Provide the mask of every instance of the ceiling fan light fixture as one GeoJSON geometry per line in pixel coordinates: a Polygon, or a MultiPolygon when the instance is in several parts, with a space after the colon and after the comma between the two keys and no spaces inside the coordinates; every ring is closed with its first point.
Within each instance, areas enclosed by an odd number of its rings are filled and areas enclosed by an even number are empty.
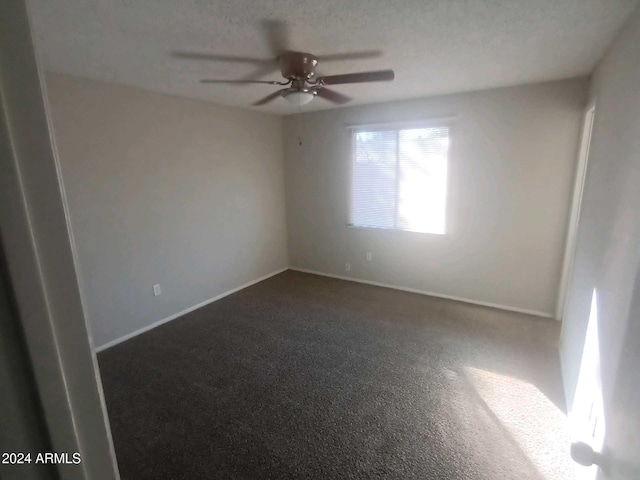
{"type": "Polygon", "coordinates": [[[284,93],[284,97],[286,100],[294,105],[299,106],[307,104],[312,101],[315,96],[312,92],[299,91],[295,91],[293,92],[284,93]]]}

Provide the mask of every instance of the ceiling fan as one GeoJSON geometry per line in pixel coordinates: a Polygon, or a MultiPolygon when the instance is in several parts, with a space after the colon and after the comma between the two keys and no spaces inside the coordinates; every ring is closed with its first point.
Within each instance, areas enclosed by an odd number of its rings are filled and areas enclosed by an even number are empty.
{"type": "Polygon", "coordinates": [[[383,70],[325,76],[316,76],[316,67],[320,61],[333,61],[377,57],[381,55],[379,51],[354,52],[331,55],[316,56],[309,53],[294,51],[287,48],[287,32],[285,23],[271,20],[263,22],[275,60],[191,52],[174,52],[174,56],[194,60],[209,60],[240,63],[252,63],[260,66],[254,77],[234,80],[212,79],[203,79],[200,83],[253,84],[266,84],[287,87],[278,90],[255,102],[254,106],[264,105],[282,96],[295,105],[305,105],[317,96],[337,104],[346,104],[351,98],[327,87],[333,85],[387,81],[395,79],[393,70],[383,70]],[[285,81],[261,80],[257,79],[277,70],[278,67],[285,81]]]}

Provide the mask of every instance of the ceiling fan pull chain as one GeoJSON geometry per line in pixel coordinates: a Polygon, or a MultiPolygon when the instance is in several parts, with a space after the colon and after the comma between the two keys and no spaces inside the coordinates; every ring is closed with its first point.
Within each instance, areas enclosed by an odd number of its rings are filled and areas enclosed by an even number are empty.
{"type": "Polygon", "coordinates": [[[298,130],[298,140],[299,146],[303,146],[302,129],[302,122],[301,109],[301,105],[299,102],[297,106],[298,108],[298,120],[297,124],[298,130]]]}

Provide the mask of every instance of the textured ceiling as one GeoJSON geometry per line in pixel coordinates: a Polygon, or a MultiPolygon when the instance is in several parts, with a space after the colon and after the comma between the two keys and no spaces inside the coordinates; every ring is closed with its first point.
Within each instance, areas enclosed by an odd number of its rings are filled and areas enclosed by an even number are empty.
{"type": "MultiPolygon", "coordinates": [[[[625,20],[637,4],[636,0],[271,0],[30,0],[38,43],[47,69],[93,79],[132,85],[159,92],[243,107],[273,91],[276,87],[267,85],[235,86],[198,84],[200,78],[240,78],[250,76],[259,66],[238,62],[186,60],[172,56],[170,52],[185,51],[265,58],[273,58],[273,44],[278,43],[292,50],[305,51],[318,55],[378,49],[383,53],[377,58],[320,63],[318,70],[324,75],[387,68],[395,69],[397,79],[392,83],[340,86],[333,88],[355,98],[350,105],[426,96],[571,77],[589,74],[625,20]]],[[[282,98],[272,104],[254,109],[281,114],[293,113],[297,110],[282,98]]],[[[305,111],[332,108],[331,104],[320,98],[303,107],[305,111]]],[[[277,72],[265,79],[281,80],[277,72]]]]}

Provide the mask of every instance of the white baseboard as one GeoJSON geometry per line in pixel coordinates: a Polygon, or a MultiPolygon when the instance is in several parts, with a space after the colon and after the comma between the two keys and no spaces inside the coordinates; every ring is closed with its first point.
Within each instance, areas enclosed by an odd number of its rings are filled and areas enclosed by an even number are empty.
{"type": "Polygon", "coordinates": [[[228,291],[174,314],[121,337],[106,343],[100,346],[95,348],[96,354],[118,344],[152,329],[207,305],[239,291],[288,270],[288,268],[283,268],[228,291]]]}
{"type": "Polygon", "coordinates": [[[289,267],[290,270],[344,280],[387,288],[413,293],[457,301],[472,304],[504,310],[547,318],[554,318],[554,314],[532,310],[486,302],[442,294],[388,284],[372,281],[338,275],[331,274],[313,270],[295,267],[289,267]]]}
{"type": "Polygon", "coordinates": [[[442,294],[389,284],[321,272],[313,270],[295,267],[288,267],[273,272],[202,302],[144,327],[119,338],[115,339],[95,348],[96,353],[100,352],[161,325],[230,295],[285,271],[290,270],[359,283],[382,287],[424,295],[458,301],[466,303],[537,316],[545,318],[554,318],[554,314],[532,310],[463,298],[449,295],[442,294]]]}

